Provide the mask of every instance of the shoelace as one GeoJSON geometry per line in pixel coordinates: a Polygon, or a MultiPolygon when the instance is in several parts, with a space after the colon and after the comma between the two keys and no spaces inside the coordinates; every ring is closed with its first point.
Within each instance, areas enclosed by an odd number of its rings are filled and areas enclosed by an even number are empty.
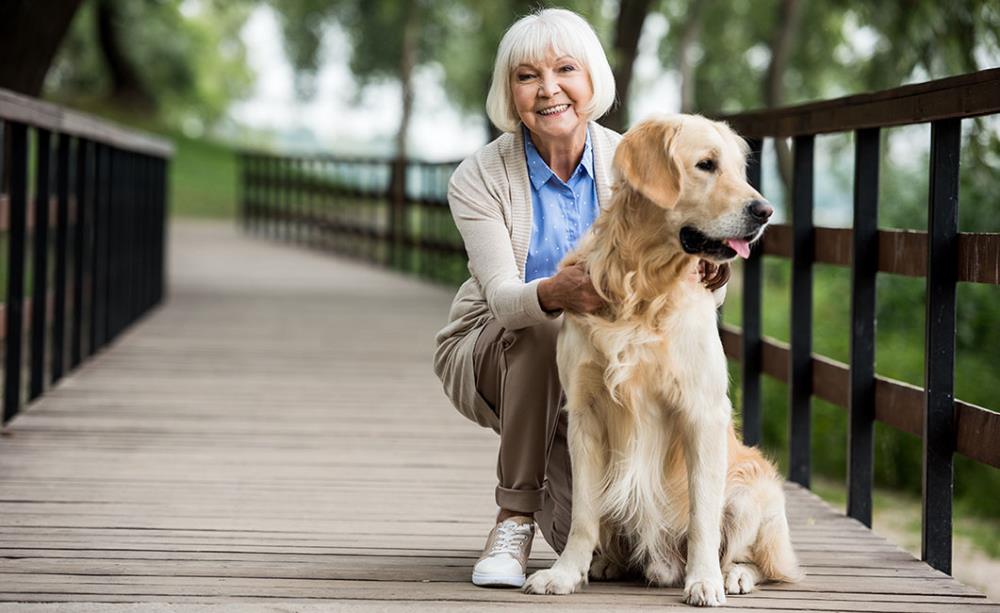
{"type": "Polygon", "coordinates": [[[512,522],[503,522],[498,526],[495,539],[489,555],[491,556],[503,553],[516,557],[519,553],[522,546],[532,532],[532,526],[529,524],[516,524],[512,522]]]}

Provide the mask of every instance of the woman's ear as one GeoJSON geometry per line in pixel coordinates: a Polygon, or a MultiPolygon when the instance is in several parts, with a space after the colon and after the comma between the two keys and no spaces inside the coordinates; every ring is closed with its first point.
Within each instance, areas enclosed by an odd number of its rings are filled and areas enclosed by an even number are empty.
{"type": "Polygon", "coordinates": [[[618,146],[615,155],[614,164],[624,181],[641,194],[662,208],[670,209],[677,205],[681,190],[681,176],[680,167],[674,155],[672,144],[675,136],[680,129],[678,124],[669,120],[653,120],[641,123],[627,132],[618,146]]]}

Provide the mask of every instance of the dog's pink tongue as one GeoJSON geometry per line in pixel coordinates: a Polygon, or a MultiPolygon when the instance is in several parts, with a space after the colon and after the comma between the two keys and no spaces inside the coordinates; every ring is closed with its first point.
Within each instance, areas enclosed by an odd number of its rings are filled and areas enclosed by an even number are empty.
{"type": "Polygon", "coordinates": [[[749,257],[750,253],[749,242],[741,239],[729,238],[731,239],[726,239],[725,243],[730,247],[737,252],[738,255],[745,259],[749,257]]]}

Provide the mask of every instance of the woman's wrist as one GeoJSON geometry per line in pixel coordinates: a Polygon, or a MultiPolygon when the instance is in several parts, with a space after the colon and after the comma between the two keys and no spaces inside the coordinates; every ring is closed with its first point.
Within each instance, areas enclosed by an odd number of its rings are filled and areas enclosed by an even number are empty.
{"type": "Polygon", "coordinates": [[[550,313],[561,310],[561,305],[557,303],[551,291],[552,281],[551,277],[539,282],[537,286],[537,293],[539,304],[543,310],[550,313]]]}

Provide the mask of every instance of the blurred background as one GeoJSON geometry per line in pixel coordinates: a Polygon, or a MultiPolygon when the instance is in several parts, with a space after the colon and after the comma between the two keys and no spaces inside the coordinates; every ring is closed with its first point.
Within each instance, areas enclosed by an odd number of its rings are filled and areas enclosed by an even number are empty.
{"type": "MultiPolygon", "coordinates": [[[[237,208],[237,153],[243,149],[289,154],[323,153],[441,161],[460,160],[496,136],[483,111],[496,46],[506,27],[521,15],[551,3],[519,0],[53,0],[4,2],[0,8],[0,86],[168,136],[178,148],[171,165],[170,206],[173,217],[233,219],[237,208]]],[[[620,104],[601,122],[620,131],[653,112],[726,113],[838,97],[1000,66],[1000,4],[995,1],[711,0],[568,0],[556,4],[583,14],[597,30],[615,70],[620,104]]],[[[955,577],[997,596],[996,578],[1000,578],[1000,470],[955,456],[955,577]]],[[[1000,385],[1000,285],[960,284],[955,393],[962,400],[993,408],[1000,385]]],[[[875,529],[920,555],[920,440],[877,423],[875,529]]],[[[877,373],[921,386],[923,380],[924,280],[880,274],[878,281],[877,373]]],[[[883,129],[879,226],[926,230],[929,125],[883,129]]],[[[995,118],[963,121],[960,231],[1000,232],[1000,125],[995,118]]],[[[844,134],[816,137],[816,225],[835,227],[851,226],[853,136],[844,134]]],[[[849,358],[850,270],[817,264],[814,291],[814,351],[844,362],[849,358]]],[[[838,506],[843,505],[846,458],[846,412],[814,398],[813,427],[814,490],[838,506]]],[[[765,257],[764,334],[788,340],[789,262],[765,257]]],[[[764,377],[764,446],[779,463],[786,461],[788,388],[764,377]]],[[[783,220],[790,165],[788,143],[768,141],[762,189],[783,220]]],[[[723,318],[738,325],[740,276],[737,268],[723,318]]],[[[734,405],[739,406],[739,369],[733,368],[734,405]]]]}

